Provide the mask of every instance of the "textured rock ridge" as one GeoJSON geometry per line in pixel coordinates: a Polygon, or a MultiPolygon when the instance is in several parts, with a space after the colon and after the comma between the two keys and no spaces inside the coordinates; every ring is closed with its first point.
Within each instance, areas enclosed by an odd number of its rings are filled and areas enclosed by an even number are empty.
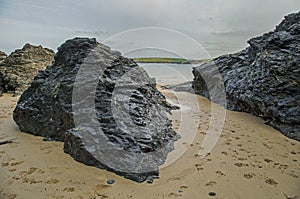
{"type": "Polygon", "coordinates": [[[132,60],[121,56],[119,52],[112,51],[109,47],[99,43],[94,39],[84,38],[75,38],[67,41],[59,47],[53,63],[44,70],[39,72],[29,88],[22,94],[13,114],[14,119],[22,131],[56,140],[64,141],[64,151],[70,154],[74,159],[83,163],[112,171],[127,178],[140,182],[147,180],[151,181],[158,176],[158,166],[163,164],[168,153],[173,150],[173,143],[180,137],[171,129],[171,122],[165,114],[171,110],[164,97],[156,88],[155,80],[149,78],[148,74],[132,60]]]}
{"type": "Polygon", "coordinates": [[[7,55],[5,52],[1,51],[0,52],[0,63],[4,60],[6,59],[7,55]]]}
{"type": "Polygon", "coordinates": [[[209,93],[206,87],[206,83],[201,75],[203,71],[207,71],[216,65],[223,78],[227,101],[227,108],[231,110],[242,111],[250,113],[264,118],[268,124],[279,130],[285,135],[296,140],[300,140],[300,49],[300,12],[288,15],[276,28],[275,30],[258,37],[248,40],[249,47],[237,53],[218,57],[210,62],[194,68],[193,71],[194,76],[193,87],[196,93],[209,98],[209,93]]]}
{"type": "Polygon", "coordinates": [[[51,64],[55,54],[52,50],[45,48],[41,46],[34,46],[26,43],[22,49],[18,49],[13,52],[7,57],[5,57],[5,54],[0,54],[0,57],[6,58],[0,62],[0,93],[7,92],[13,92],[16,94],[20,94],[27,88],[28,88],[34,77],[38,72],[40,70],[44,69],[46,66],[51,64]]]}

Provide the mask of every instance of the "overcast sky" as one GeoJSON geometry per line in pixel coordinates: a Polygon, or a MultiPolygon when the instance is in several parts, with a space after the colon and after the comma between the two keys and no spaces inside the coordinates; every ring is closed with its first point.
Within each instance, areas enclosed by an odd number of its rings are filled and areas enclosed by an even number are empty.
{"type": "MultiPolygon", "coordinates": [[[[169,28],[170,33],[177,31],[184,34],[186,38],[190,37],[203,46],[211,56],[234,52],[245,47],[247,39],[273,29],[282,20],[284,15],[300,10],[300,0],[294,0],[84,0],[0,0],[0,49],[8,53],[17,48],[21,48],[26,42],[51,48],[56,50],[59,45],[69,38],[80,36],[96,37],[100,42],[118,33],[130,30],[131,37],[127,36],[119,37],[110,42],[114,49],[122,51],[125,45],[128,51],[128,45],[135,45],[144,41],[135,38],[137,33],[130,29],[146,27],[161,27],[164,36],[153,36],[151,31],[147,34],[143,32],[138,33],[145,35],[140,39],[147,40],[147,45],[152,42],[162,42],[167,38],[172,41],[172,36],[166,37],[169,28]]],[[[175,48],[180,46],[189,58],[200,58],[189,45],[179,44],[174,40],[173,44],[175,48]]]]}

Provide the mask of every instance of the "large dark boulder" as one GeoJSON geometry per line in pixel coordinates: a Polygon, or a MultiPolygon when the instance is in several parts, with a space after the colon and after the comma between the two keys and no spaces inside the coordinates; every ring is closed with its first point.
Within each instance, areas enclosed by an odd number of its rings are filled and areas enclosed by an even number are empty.
{"type": "Polygon", "coordinates": [[[268,124],[279,130],[285,135],[293,139],[300,140],[300,43],[300,12],[288,15],[276,28],[275,30],[258,37],[248,40],[250,46],[240,52],[233,54],[221,56],[207,63],[193,69],[194,78],[193,87],[196,93],[204,96],[210,98],[209,90],[207,84],[217,86],[214,82],[214,77],[218,75],[208,72],[214,67],[218,69],[223,79],[226,93],[227,103],[226,107],[231,110],[242,111],[250,113],[264,118],[268,124]],[[204,81],[203,74],[213,77],[207,78],[208,82],[204,81]]]}
{"type": "Polygon", "coordinates": [[[173,150],[173,143],[180,137],[171,129],[171,122],[166,115],[171,109],[165,98],[156,88],[155,80],[150,78],[145,71],[132,60],[122,57],[119,52],[112,51],[109,47],[99,43],[94,39],[82,38],[76,38],[67,41],[58,48],[54,63],[38,73],[31,85],[21,96],[14,111],[13,118],[22,131],[55,140],[64,141],[64,151],[72,156],[75,160],[114,172],[127,178],[140,182],[147,180],[151,181],[158,176],[158,166],[163,164],[168,153],[173,150]]]}
{"type": "Polygon", "coordinates": [[[5,54],[1,53],[0,54],[1,59],[4,59],[0,63],[0,93],[5,92],[13,92],[16,94],[21,94],[24,90],[28,88],[34,77],[35,77],[39,70],[45,69],[46,66],[51,64],[53,60],[55,53],[51,49],[45,48],[41,46],[34,46],[26,43],[22,49],[18,49],[12,52],[7,58],[5,54]]]}

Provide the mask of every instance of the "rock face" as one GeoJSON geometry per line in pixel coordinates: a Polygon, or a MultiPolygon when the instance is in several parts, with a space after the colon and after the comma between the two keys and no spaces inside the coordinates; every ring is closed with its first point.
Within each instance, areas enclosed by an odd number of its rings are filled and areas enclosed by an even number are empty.
{"type": "Polygon", "coordinates": [[[6,59],[7,55],[5,52],[0,51],[0,63],[4,60],[6,59]]]}
{"type": "Polygon", "coordinates": [[[22,131],[36,135],[44,136],[48,139],[64,141],[64,151],[70,154],[74,159],[83,163],[112,171],[127,178],[140,182],[147,180],[151,181],[158,176],[158,166],[164,162],[168,153],[173,150],[173,143],[180,137],[171,129],[171,123],[166,114],[172,109],[167,103],[164,96],[157,90],[155,81],[149,77],[145,71],[132,60],[122,57],[119,52],[111,51],[108,47],[98,43],[95,39],[81,38],[75,38],[67,41],[58,48],[54,63],[38,73],[31,85],[21,96],[13,114],[14,119],[22,131]]]}
{"type": "Polygon", "coordinates": [[[194,78],[193,85],[195,92],[209,98],[208,90],[202,76],[203,71],[207,71],[216,66],[223,78],[226,93],[227,103],[227,108],[231,110],[242,111],[250,113],[257,116],[260,116],[267,120],[268,124],[279,130],[285,135],[296,140],[300,140],[300,45],[300,12],[288,15],[276,28],[275,30],[258,37],[248,40],[250,46],[244,50],[235,54],[221,56],[206,64],[201,65],[193,69],[194,78]]]}
{"type": "MultiPolygon", "coordinates": [[[[46,66],[51,64],[55,54],[52,50],[45,48],[41,46],[34,46],[29,44],[25,44],[23,48],[14,51],[0,63],[0,93],[5,92],[13,92],[16,94],[21,94],[30,84],[37,72],[42,69],[45,69],[46,66]]],[[[0,57],[5,57],[5,54],[0,54],[0,57]]]]}

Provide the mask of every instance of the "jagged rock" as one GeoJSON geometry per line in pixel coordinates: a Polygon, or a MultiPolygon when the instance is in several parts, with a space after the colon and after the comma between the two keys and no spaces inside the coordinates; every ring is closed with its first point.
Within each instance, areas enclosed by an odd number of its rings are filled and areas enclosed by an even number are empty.
{"type": "Polygon", "coordinates": [[[4,52],[0,51],[0,64],[4,59],[5,61],[5,59],[7,56],[8,55],[4,52]]]}
{"type": "Polygon", "coordinates": [[[47,67],[44,71],[40,71],[28,89],[22,94],[12,116],[22,131],[46,137],[57,140],[64,141],[64,151],[72,156],[75,160],[114,172],[127,178],[140,182],[154,178],[158,176],[158,166],[164,162],[168,153],[173,149],[173,143],[180,137],[171,129],[171,122],[166,115],[171,109],[164,96],[157,90],[155,81],[149,77],[147,73],[132,60],[122,57],[119,52],[111,51],[109,47],[99,44],[95,39],[81,38],[77,38],[67,41],[59,47],[53,65],[47,67]]]}
{"type": "Polygon", "coordinates": [[[206,73],[212,76],[206,83],[201,75],[216,66],[223,78],[226,93],[227,103],[227,108],[231,110],[242,111],[250,113],[257,116],[260,116],[267,120],[268,124],[279,130],[285,135],[296,140],[300,140],[300,49],[300,12],[297,13],[288,15],[276,28],[275,30],[258,37],[248,40],[250,46],[244,50],[235,54],[221,56],[208,63],[199,66],[193,69],[194,78],[193,87],[196,93],[209,98],[210,96],[206,85],[209,84],[213,85],[216,74],[206,73]]]}
{"type": "Polygon", "coordinates": [[[40,69],[45,69],[46,66],[51,64],[55,54],[52,50],[45,48],[41,46],[34,46],[29,44],[25,44],[23,48],[14,51],[0,63],[0,92],[13,92],[16,94],[21,94],[30,84],[34,77],[40,69]]]}

